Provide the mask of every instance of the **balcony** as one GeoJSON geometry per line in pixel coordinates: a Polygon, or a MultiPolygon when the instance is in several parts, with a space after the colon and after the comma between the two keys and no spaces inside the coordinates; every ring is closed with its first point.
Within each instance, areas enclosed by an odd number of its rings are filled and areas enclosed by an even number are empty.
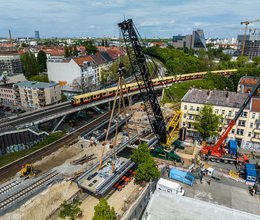
{"type": "Polygon", "coordinates": [[[251,141],[254,142],[260,143],[260,138],[258,138],[253,137],[252,136],[251,141]]]}
{"type": "Polygon", "coordinates": [[[255,133],[259,133],[260,135],[260,127],[258,127],[254,129],[253,132],[255,133]]]}
{"type": "Polygon", "coordinates": [[[45,100],[45,96],[41,96],[43,95],[37,97],[39,98],[37,99],[41,100],[45,100]]]}

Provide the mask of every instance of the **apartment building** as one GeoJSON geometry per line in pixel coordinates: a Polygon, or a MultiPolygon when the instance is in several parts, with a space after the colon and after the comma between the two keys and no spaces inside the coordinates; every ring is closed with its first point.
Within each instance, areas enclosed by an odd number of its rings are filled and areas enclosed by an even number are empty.
{"type": "Polygon", "coordinates": [[[66,59],[62,58],[61,59],[53,58],[48,59],[47,64],[47,68],[48,76],[49,80],[61,83],[61,84],[71,88],[80,89],[83,83],[82,81],[83,81],[90,85],[92,84],[97,85],[99,82],[99,70],[98,66],[91,57],[92,56],[85,56],[83,57],[78,57],[70,59],[66,59]]]}
{"type": "Polygon", "coordinates": [[[22,73],[22,64],[20,59],[20,55],[14,54],[8,54],[5,52],[0,52],[0,72],[2,72],[6,71],[9,75],[13,75],[18,73],[22,73]]]}
{"type": "Polygon", "coordinates": [[[49,83],[39,82],[29,81],[25,81],[23,82],[16,83],[13,85],[14,95],[16,100],[16,104],[22,106],[26,108],[31,108],[35,109],[49,105],[56,103],[61,100],[61,89],[59,84],[53,82],[49,83]]]}
{"type": "MultiPolygon", "coordinates": [[[[244,93],[248,93],[252,91],[252,90],[257,84],[260,79],[260,77],[248,76],[245,76],[241,77],[238,83],[237,92],[244,93]]],[[[260,89],[259,87],[255,95],[258,96],[260,96],[260,89]]]]}
{"type": "Polygon", "coordinates": [[[7,83],[9,84],[4,84],[0,85],[0,102],[4,104],[13,105],[17,104],[16,103],[15,100],[13,87],[13,83],[7,83]]]}
{"type": "MultiPolygon", "coordinates": [[[[199,134],[192,124],[195,120],[194,121],[196,115],[199,115],[201,109],[207,104],[212,105],[214,113],[222,116],[222,124],[218,131],[220,135],[227,128],[228,124],[234,117],[239,110],[248,95],[247,93],[240,93],[224,91],[214,90],[207,90],[191,88],[185,95],[182,99],[181,104],[181,110],[183,113],[181,121],[181,127],[187,127],[187,135],[195,138],[199,138],[199,134]]],[[[228,137],[236,140],[239,146],[243,148],[253,150],[260,151],[260,97],[254,97],[245,109],[231,131],[228,137]]]]}

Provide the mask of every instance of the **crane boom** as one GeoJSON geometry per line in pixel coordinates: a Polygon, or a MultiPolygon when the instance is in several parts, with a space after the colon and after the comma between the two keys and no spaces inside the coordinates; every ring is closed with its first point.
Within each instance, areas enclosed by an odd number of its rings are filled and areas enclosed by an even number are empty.
{"type": "Polygon", "coordinates": [[[214,149],[219,149],[223,143],[223,141],[227,138],[230,131],[236,123],[237,120],[240,116],[245,108],[248,104],[252,97],[256,92],[258,88],[259,86],[260,88],[260,78],[256,85],[251,92],[247,97],[243,104],[240,108],[236,115],[235,116],[230,122],[227,128],[221,136],[216,144],[215,143],[214,149]]]}
{"type": "Polygon", "coordinates": [[[153,87],[151,76],[149,72],[148,66],[146,60],[141,44],[139,40],[140,35],[134,25],[132,19],[128,19],[118,24],[118,25],[121,30],[122,34],[126,47],[127,53],[129,57],[130,63],[134,73],[140,91],[144,102],[149,121],[154,132],[160,142],[166,144],[167,140],[167,134],[166,127],[163,115],[153,87]],[[142,89],[142,85],[138,79],[140,73],[142,78],[145,89],[142,89]]]}

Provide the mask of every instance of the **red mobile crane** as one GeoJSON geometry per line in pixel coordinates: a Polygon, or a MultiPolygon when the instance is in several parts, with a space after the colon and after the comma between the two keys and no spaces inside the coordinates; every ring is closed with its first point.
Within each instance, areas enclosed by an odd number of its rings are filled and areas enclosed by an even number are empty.
{"type": "Polygon", "coordinates": [[[213,161],[229,163],[234,163],[235,161],[240,164],[249,162],[248,157],[245,155],[238,155],[240,154],[233,155],[228,153],[226,149],[224,149],[224,145],[223,143],[226,139],[227,138],[230,131],[236,123],[237,120],[240,116],[245,108],[260,85],[260,80],[259,80],[256,85],[246,99],[243,104],[240,108],[238,112],[233,119],[229,122],[228,126],[217,142],[214,146],[206,146],[208,145],[203,146],[201,150],[201,154],[206,157],[210,160],[213,161]]]}

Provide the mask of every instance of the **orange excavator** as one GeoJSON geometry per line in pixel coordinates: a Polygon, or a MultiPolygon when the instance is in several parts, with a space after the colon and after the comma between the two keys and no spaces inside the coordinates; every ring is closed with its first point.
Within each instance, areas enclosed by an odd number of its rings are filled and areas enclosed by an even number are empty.
{"type": "Polygon", "coordinates": [[[245,108],[248,104],[260,85],[260,79],[246,99],[243,104],[240,108],[238,112],[233,119],[229,122],[228,126],[215,145],[211,146],[205,145],[202,147],[201,152],[202,157],[206,158],[212,161],[222,162],[229,163],[233,163],[244,164],[249,162],[247,155],[242,155],[238,153],[233,154],[227,151],[224,147],[224,142],[228,136],[229,133],[242,113],[245,108]]]}

